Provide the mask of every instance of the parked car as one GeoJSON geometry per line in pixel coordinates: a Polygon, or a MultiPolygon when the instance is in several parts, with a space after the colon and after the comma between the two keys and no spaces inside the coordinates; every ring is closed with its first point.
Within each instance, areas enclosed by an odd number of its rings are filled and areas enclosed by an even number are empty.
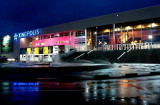
{"type": "Polygon", "coordinates": [[[7,57],[3,56],[0,56],[0,62],[7,62],[7,57]]]}

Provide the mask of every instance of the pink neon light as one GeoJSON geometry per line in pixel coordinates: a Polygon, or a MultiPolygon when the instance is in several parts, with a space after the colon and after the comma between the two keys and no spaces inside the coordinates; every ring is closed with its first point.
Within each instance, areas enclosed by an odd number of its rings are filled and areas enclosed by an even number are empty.
{"type": "MultiPolygon", "coordinates": [[[[36,40],[32,42],[32,46],[33,45],[32,47],[37,47],[45,46],[49,46],[62,45],[70,45],[70,37],[69,36],[66,36],[62,37],[52,38],[46,39],[42,39],[41,42],[41,46],[40,44],[40,40],[36,40]]],[[[72,39],[71,46],[74,47],[74,40],[73,42],[74,38],[75,37],[71,36],[71,41],[72,39]]]]}

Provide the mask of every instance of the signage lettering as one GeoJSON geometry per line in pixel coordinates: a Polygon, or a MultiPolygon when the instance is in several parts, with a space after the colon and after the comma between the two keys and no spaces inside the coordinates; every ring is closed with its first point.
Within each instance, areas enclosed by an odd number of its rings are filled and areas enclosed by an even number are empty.
{"type": "Polygon", "coordinates": [[[40,29],[36,29],[36,30],[27,31],[22,33],[15,33],[14,38],[14,40],[17,40],[21,38],[30,37],[37,35],[41,34],[40,33],[40,29]]]}

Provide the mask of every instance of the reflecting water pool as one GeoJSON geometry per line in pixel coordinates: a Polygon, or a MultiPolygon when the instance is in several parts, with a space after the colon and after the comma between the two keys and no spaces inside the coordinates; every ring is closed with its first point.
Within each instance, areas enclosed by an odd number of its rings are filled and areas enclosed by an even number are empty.
{"type": "Polygon", "coordinates": [[[57,104],[92,104],[90,105],[96,104],[100,105],[101,104],[130,105],[135,105],[139,104],[142,105],[155,104],[155,105],[160,103],[160,76],[154,76],[152,77],[142,77],[126,79],[122,79],[102,80],[88,80],[76,82],[57,82],[53,81],[49,82],[45,81],[30,82],[10,81],[0,81],[0,104],[9,105],[38,105],[57,104]]]}

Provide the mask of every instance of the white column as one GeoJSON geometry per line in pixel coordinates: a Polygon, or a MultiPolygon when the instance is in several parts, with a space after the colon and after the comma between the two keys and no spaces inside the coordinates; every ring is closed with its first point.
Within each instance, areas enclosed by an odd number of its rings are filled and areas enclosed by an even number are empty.
{"type": "Polygon", "coordinates": [[[87,29],[85,29],[85,49],[87,52],[87,29]]]}
{"type": "Polygon", "coordinates": [[[143,35],[142,25],[141,26],[141,43],[143,43],[143,36],[142,33],[143,35]]]}
{"type": "Polygon", "coordinates": [[[40,35],[40,46],[41,48],[42,36],[42,35],[40,35]]]}
{"type": "Polygon", "coordinates": [[[150,29],[152,38],[151,39],[151,49],[152,47],[153,38],[152,27],[152,22],[151,25],[150,29]]]}
{"type": "Polygon", "coordinates": [[[71,31],[69,32],[70,38],[70,48],[72,48],[71,45],[71,33],[72,35],[71,31]]]}
{"type": "Polygon", "coordinates": [[[132,41],[134,41],[134,27],[133,25],[132,32],[132,41]]]}
{"type": "Polygon", "coordinates": [[[113,48],[115,51],[115,24],[113,24],[113,48]]]}
{"type": "Polygon", "coordinates": [[[121,50],[123,50],[123,30],[121,25],[121,50]]]}

